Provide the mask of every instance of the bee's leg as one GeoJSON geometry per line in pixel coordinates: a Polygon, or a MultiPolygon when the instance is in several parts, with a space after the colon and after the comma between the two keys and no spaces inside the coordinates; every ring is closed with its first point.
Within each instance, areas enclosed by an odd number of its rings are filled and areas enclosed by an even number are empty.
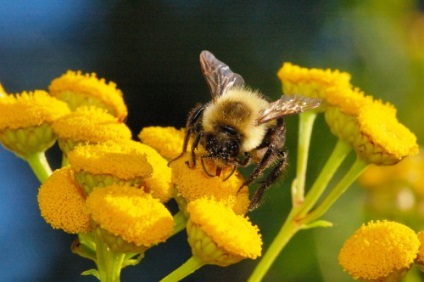
{"type": "Polygon", "coordinates": [[[285,141],[285,129],[284,118],[279,118],[277,122],[276,126],[269,129],[261,145],[257,148],[258,152],[261,150],[265,150],[259,163],[247,180],[245,180],[244,185],[248,185],[263,174],[263,172],[275,162],[276,164],[271,172],[262,184],[256,191],[252,198],[251,203],[249,207],[249,211],[255,209],[259,204],[265,191],[278,177],[284,170],[286,166],[286,154],[283,149],[285,141]]]}
{"type": "Polygon", "coordinates": [[[255,192],[252,198],[248,208],[249,211],[253,210],[259,206],[261,202],[263,196],[265,192],[278,178],[285,170],[287,166],[287,154],[282,150],[281,150],[277,152],[277,157],[278,161],[274,168],[261,185],[255,192]]]}
{"type": "MultiPolygon", "coordinates": [[[[193,142],[191,149],[191,156],[192,164],[189,164],[187,161],[187,165],[190,167],[188,168],[194,168],[196,164],[196,160],[195,151],[197,147],[202,136],[202,134],[200,133],[196,135],[196,137],[193,142]]],[[[185,152],[184,150],[183,155],[185,152]]]]}
{"type": "Polygon", "coordinates": [[[245,159],[241,160],[238,160],[236,161],[238,166],[244,167],[250,164],[251,162],[251,158],[252,158],[250,153],[246,152],[243,154],[245,155],[245,159]]]}
{"type": "MultiPolygon", "coordinates": [[[[190,138],[193,133],[200,132],[200,127],[199,129],[201,119],[199,118],[201,117],[204,110],[204,106],[203,105],[199,105],[192,109],[189,115],[187,120],[185,130],[186,128],[186,132],[183,144],[182,153],[173,159],[168,162],[168,166],[174,161],[182,157],[187,150],[188,145],[190,138]]],[[[194,154],[194,150],[197,146],[200,140],[200,134],[199,134],[194,141],[193,144],[195,147],[192,146],[192,155],[194,154]]],[[[193,165],[194,166],[195,164],[195,160],[193,165]]]]}
{"type": "Polygon", "coordinates": [[[274,154],[275,156],[275,150],[274,146],[271,145],[267,150],[259,163],[250,175],[244,182],[242,186],[242,187],[250,184],[256,179],[261,176],[266,169],[272,164],[275,159],[274,154]]]}

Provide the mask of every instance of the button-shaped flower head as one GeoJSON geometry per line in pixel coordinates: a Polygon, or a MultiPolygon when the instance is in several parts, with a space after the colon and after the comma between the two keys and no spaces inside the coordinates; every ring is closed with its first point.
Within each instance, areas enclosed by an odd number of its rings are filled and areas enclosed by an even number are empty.
{"type": "Polygon", "coordinates": [[[37,90],[33,92],[25,92],[15,95],[9,95],[5,96],[0,99],[0,140],[4,146],[23,158],[36,153],[43,152],[53,145],[56,140],[56,136],[52,133],[51,125],[52,123],[70,112],[68,106],[63,102],[51,96],[46,92],[41,90],[37,90]]]}
{"type": "Polygon", "coordinates": [[[53,80],[50,85],[49,88],[51,95],[59,99],[67,102],[72,110],[74,110],[81,106],[96,106],[107,110],[112,115],[116,117],[122,122],[127,116],[127,108],[124,102],[122,93],[113,82],[106,83],[105,79],[98,79],[95,73],[88,74],[84,74],[79,71],[69,71],[60,77],[53,80]]]}
{"type": "Polygon", "coordinates": [[[370,222],[366,225],[362,225],[344,244],[339,254],[339,262],[348,273],[355,279],[361,279],[369,281],[388,281],[390,280],[382,280],[389,277],[395,279],[390,281],[398,281],[394,278],[400,278],[411,266],[417,256],[420,243],[414,231],[402,224],[396,222],[384,221],[377,221],[375,222],[370,222]]]}

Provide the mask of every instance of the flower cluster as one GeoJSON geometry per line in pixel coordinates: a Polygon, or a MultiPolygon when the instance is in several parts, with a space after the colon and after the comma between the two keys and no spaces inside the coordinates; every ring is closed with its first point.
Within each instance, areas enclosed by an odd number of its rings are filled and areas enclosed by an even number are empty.
{"type": "MultiPolygon", "coordinates": [[[[185,132],[171,127],[147,127],[140,132],[139,137],[142,142],[131,140],[132,133],[123,121],[128,113],[121,92],[114,83],[97,78],[95,74],[68,71],[62,76],[52,81],[48,92],[41,90],[12,95],[1,90],[0,111],[7,114],[0,116],[0,140],[4,146],[28,162],[41,182],[38,195],[38,202],[42,217],[53,227],[78,236],[72,247],[72,252],[95,261],[96,268],[83,273],[95,275],[100,281],[118,281],[121,269],[128,265],[134,265],[140,262],[146,250],[166,241],[169,237],[186,228],[189,242],[193,251],[193,257],[187,261],[197,262],[189,267],[185,264],[164,279],[172,281],[183,272],[185,276],[204,264],[226,266],[247,258],[255,259],[261,255],[262,240],[258,229],[245,215],[249,202],[249,192],[247,186],[238,191],[244,180],[237,171],[227,179],[210,177],[201,169],[192,169],[187,166],[185,156],[168,166],[168,162],[180,153],[185,132]],[[52,172],[44,153],[56,142],[63,153],[62,167],[52,172]],[[173,216],[166,205],[171,200],[176,200],[181,209],[173,216]]],[[[233,173],[224,169],[223,175],[233,173]]],[[[213,169],[214,164],[210,161],[209,166],[213,169]]]]}
{"type": "Polygon", "coordinates": [[[367,96],[359,89],[351,85],[349,74],[337,71],[302,68],[285,62],[278,74],[283,84],[283,92],[287,95],[299,94],[306,96],[323,98],[324,104],[325,118],[333,134],[353,147],[359,156],[367,162],[379,165],[393,165],[409,155],[418,153],[418,148],[415,135],[396,119],[396,110],[393,105],[375,99],[371,96],[367,96]]]}
{"type": "MultiPolygon", "coordinates": [[[[97,268],[83,272],[95,276],[102,281],[119,281],[121,269],[129,265],[137,265],[143,258],[145,252],[185,229],[193,255],[183,265],[164,277],[162,281],[178,281],[207,263],[224,267],[246,259],[256,259],[262,255],[262,241],[258,226],[254,225],[246,214],[250,204],[249,191],[240,172],[232,166],[226,167],[209,158],[201,158],[205,151],[200,143],[196,152],[181,154],[186,132],[172,127],[145,127],[138,135],[139,141],[132,140],[132,133],[124,122],[127,112],[122,93],[113,82],[107,82],[93,74],[69,71],[51,82],[48,92],[40,90],[12,95],[6,93],[0,84],[0,142],[7,148],[28,162],[41,183],[38,195],[38,201],[42,217],[53,227],[78,236],[72,247],[74,253],[94,261],[97,268]],[[56,141],[63,154],[62,167],[52,172],[44,154],[56,141]],[[169,209],[169,201],[177,202],[179,211],[172,215],[169,209]],[[210,171],[219,171],[216,176],[211,176],[210,171]],[[194,159],[199,165],[189,165],[194,159]]],[[[317,227],[329,227],[332,223],[319,219],[369,164],[392,165],[419,151],[415,135],[397,120],[394,106],[374,99],[350,84],[350,74],[335,70],[307,69],[286,62],[277,74],[283,84],[283,94],[316,98],[322,100],[320,108],[300,114],[296,178],[292,184],[293,207],[280,231],[251,276],[251,281],[260,281],[286,243],[300,230],[317,227]],[[309,189],[305,189],[307,160],[311,134],[315,117],[322,112],[330,129],[337,139],[337,144],[317,178],[309,189]],[[324,193],[336,172],[351,150],[358,156],[351,167],[331,189],[324,193]]],[[[422,265],[424,255],[418,253],[418,237],[409,229],[385,222],[376,222],[363,227],[353,239],[349,239],[339,256],[340,263],[354,278],[375,279],[389,275],[394,271],[407,269],[416,258],[422,265]],[[363,267],[363,257],[356,257],[357,250],[371,258],[371,262],[363,267]],[[388,247],[391,253],[378,256],[388,247]],[[379,240],[381,234],[387,234],[387,240],[379,240]],[[364,242],[374,248],[361,246],[364,242]]]]}

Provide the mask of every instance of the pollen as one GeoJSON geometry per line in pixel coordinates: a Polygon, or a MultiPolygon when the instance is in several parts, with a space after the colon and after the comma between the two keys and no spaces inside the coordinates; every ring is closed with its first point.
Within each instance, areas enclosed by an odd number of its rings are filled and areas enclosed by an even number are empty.
{"type": "Polygon", "coordinates": [[[233,210],[226,205],[218,201],[204,198],[190,202],[187,207],[189,215],[188,231],[189,241],[194,255],[202,259],[205,263],[216,264],[224,266],[246,258],[255,259],[261,255],[262,247],[262,242],[258,227],[252,224],[247,217],[235,214],[233,210]]]}
{"type": "Polygon", "coordinates": [[[36,90],[32,92],[24,92],[14,95],[8,95],[0,99],[0,131],[7,129],[15,129],[35,126],[39,126],[43,124],[50,124],[61,117],[68,114],[70,111],[68,106],[63,102],[51,96],[46,92],[42,90],[36,90]]]}
{"type": "Polygon", "coordinates": [[[185,129],[177,129],[173,127],[166,127],[152,126],[150,127],[146,127],[142,129],[138,136],[141,141],[145,144],[157,150],[161,156],[169,160],[173,159],[179,155],[182,149],[185,135],[185,129]]]}
{"type": "Polygon", "coordinates": [[[38,201],[41,214],[45,221],[55,229],[61,229],[68,233],[74,234],[81,233],[85,233],[91,231],[91,219],[85,204],[85,194],[75,182],[74,179],[73,172],[69,167],[54,171],[50,177],[43,183],[39,189],[38,196],[38,201]]]}
{"type": "Polygon", "coordinates": [[[362,226],[346,241],[339,254],[339,262],[348,273],[355,279],[371,280],[376,281],[389,276],[395,276],[399,271],[402,275],[403,270],[409,269],[417,255],[420,243],[414,231],[408,227],[397,222],[383,221],[375,221],[362,226]]]}
{"type": "Polygon", "coordinates": [[[205,160],[205,169],[201,166],[201,159],[197,156],[196,160],[197,164],[194,168],[190,168],[188,165],[191,161],[190,153],[185,155],[176,160],[171,163],[172,173],[172,181],[175,185],[177,189],[177,194],[189,202],[200,198],[207,197],[213,198],[221,201],[231,207],[238,214],[245,214],[249,205],[249,192],[246,185],[239,190],[245,180],[236,172],[226,180],[225,180],[232,171],[233,167],[223,167],[220,176],[212,177],[206,174],[205,170],[212,172],[216,172],[217,166],[211,161],[205,160]]]}
{"type": "Polygon", "coordinates": [[[325,98],[327,89],[339,85],[349,85],[351,77],[349,73],[343,72],[336,70],[311,68],[311,69],[302,67],[286,62],[280,69],[277,74],[283,85],[283,93],[287,95],[299,95],[316,98],[325,98]]]}
{"type": "Polygon", "coordinates": [[[60,77],[53,80],[49,86],[49,90],[51,94],[59,99],[67,102],[73,111],[80,106],[88,106],[93,105],[107,110],[111,114],[117,117],[121,122],[127,117],[127,108],[124,102],[121,90],[117,89],[116,84],[113,82],[106,83],[105,79],[98,79],[95,73],[84,74],[80,71],[68,71],[60,77]]]}
{"type": "Polygon", "coordinates": [[[172,184],[172,172],[170,167],[168,167],[168,161],[164,158],[154,149],[147,145],[140,143],[139,146],[140,148],[146,156],[147,162],[152,166],[153,170],[152,175],[143,179],[143,185],[145,190],[152,194],[152,196],[158,199],[164,203],[168,201],[173,195],[174,190],[172,184]]]}
{"type": "Polygon", "coordinates": [[[146,161],[146,156],[140,143],[129,140],[122,140],[120,141],[108,141],[97,144],[89,145],[90,144],[76,146],[75,149],[68,153],[68,159],[71,166],[75,172],[77,181],[84,189],[88,194],[96,186],[105,186],[112,182],[117,182],[130,183],[140,187],[143,178],[149,177],[152,173],[152,166],[146,161]]]}
{"type": "MultiPolygon", "coordinates": [[[[106,112],[104,109],[93,107],[82,107],[54,122],[52,126],[59,139],[59,145],[69,140],[75,143],[98,143],[112,140],[131,139],[131,132],[129,128],[115,117],[106,112]]],[[[66,152],[65,145],[60,147],[66,152]]]]}
{"type": "Polygon", "coordinates": [[[0,99],[0,142],[7,148],[19,156],[24,157],[40,152],[43,152],[52,146],[56,140],[56,136],[53,133],[51,126],[54,121],[68,114],[70,111],[67,105],[63,102],[52,97],[45,91],[38,90],[33,92],[25,92],[15,95],[9,95],[5,96],[0,99]]]}
{"type": "Polygon", "coordinates": [[[330,105],[338,108],[344,113],[348,115],[357,116],[360,110],[365,104],[374,102],[372,96],[368,96],[363,93],[359,88],[353,88],[349,85],[345,83],[340,83],[328,88],[325,92],[325,98],[326,102],[330,105]]]}
{"type": "Polygon", "coordinates": [[[171,214],[161,202],[139,189],[128,186],[110,186],[103,188],[95,188],[91,194],[87,197],[87,207],[93,219],[100,227],[130,243],[136,246],[142,246],[149,247],[165,241],[172,233],[174,226],[174,222],[171,214]]]}
{"type": "Polygon", "coordinates": [[[418,153],[418,146],[416,136],[406,127],[397,120],[396,115],[396,109],[388,103],[384,104],[380,101],[375,101],[372,103],[368,103],[363,106],[360,111],[357,118],[360,134],[358,134],[354,144],[355,149],[360,156],[371,163],[386,165],[394,164],[398,162],[408,155],[414,155],[418,153]]]}

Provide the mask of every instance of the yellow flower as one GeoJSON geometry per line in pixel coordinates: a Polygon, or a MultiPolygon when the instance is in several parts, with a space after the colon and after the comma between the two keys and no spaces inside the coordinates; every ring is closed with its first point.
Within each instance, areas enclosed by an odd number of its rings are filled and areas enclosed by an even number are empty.
{"type": "Polygon", "coordinates": [[[336,106],[328,106],[325,112],[325,117],[332,133],[342,140],[350,144],[356,151],[359,156],[367,162],[379,165],[392,165],[398,162],[407,156],[416,154],[418,151],[417,141],[415,135],[407,128],[396,119],[396,109],[388,103],[383,104],[380,100],[372,100],[357,92],[357,98],[353,98],[353,92],[350,93],[344,102],[336,106]],[[342,111],[346,108],[346,112],[342,111]]]}
{"type": "Polygon", "coordinates": [[[368,225],[363,225],[346,241],[339,254],[339,262],[348,273],[355,279],[359,278],[364,280],[379,281],[387,281],[385,279],[389,277],[396,277],[403,274],[403,272],[409,269],[417,255],[420,243],[414,231],[408,227],[397,222],[383,221],[377,221],[375,222],[369,222],[368,225]]]}
{"type": "Polygon", "coordinates": [[[342,113],[352,116],[357,116],[362,106],[368,103],[373,102],[372,96],[367,96],[358,88],[353,88],[348,84],[341,83],[329,88],[325,92],[325,99],[329,106],[330,105],[339,108],[342,113]]]}
{"type": "Polygon", "coordinates": [[[51,94],[59,99],[67,102],[73,111],[80,106],[88,106],[93,105],[107,110],[111,114],[117,117],[121,122],[127,117],[127,108],[124,102],[122,92],[116,88],[116,84],[112,82],[106,83],[105,79],[98,79],[95,73],[87,74],[82,74],[81,71],[68,71],[60,77],[53,80],[49,86],[49,90],[51,94]]]}
{"type": "Polygon", "coordinates": [[[150,127],[146,127],[142,129],[138,136],[141,141],[145,144],[155,149],[166,159],[170,160],[176,157],[181,153],[183,145],[185,134],[184,128],[179,130],[173,127],[166,127],[152,126],[150,127]]]}
{"type": "Polygon", "coordinates": [[[233,210],[223,203],[218,201],[203,198],[190,202],[187,207],[189,218],[187,225],[188,240],[192,250],[193,256],[201,259],[204,263],[225,266],[236,263],[245,258],[255,259],[261,255],[262,245],[261,235],[259,234],[259,230],[256,226],[252,225],[248,218],[240,215],[236,215],[233,210]]]}
{"type": "Polygon", "coordinates": [[[139,189],[128,186],[119,186],[114,185],[103,188],[95,188],[91,194],[87,197],[87,206],[93,220],[101,229],[96,230],[110,248],[121,251],[137,251],[141,248],[147,248],[165,241],[172,233],[174,226],[174,222],[171,214],[161,202],[139,189]]]}
{"type": "MultiPolygon", "coordinates": [[[[180,158],[175,160],[170,165],[172,169],[172,180],[176,187],[177,191],[177,201],[180,197],[188,202],[205,197],[210,197],[223,202],[232,207],[237,214],[245,214],[249,205],[249,191],[247,186],[245,186],[239,190],[244,181],[241,175],[237,171],[229,178],[225,180],[232,171],[232,167],[223,168],[220,176],[212,177],[206,174],[201,164],[200,158],[197,156],[197,162],[195,168],[190,168],[187,163],[191,160],[191,155],[188,153],[180,158]]],[[[216,172],[216,166],[212,161],[204,160],[206,168],[209,172],[216,172]]],[[[184,210],[184,203],[179,202],[181,208],[184,210]]]]}
{"type": "Polygon", "coordinates": [[[0,99],[0,140],[4,146],[19,155],[24,157],[39,152],[43,152],[53,145],[56,139],[51,128],[51,124],[56,120],[69,113],[70,111],[68,107],[65,103],[50,96],[47,92],[41,90],[37,90],[33,92],[25,92],[15,95],[8,95],[0,99]]]}
{"type": "Polygon", "coordinates": [[[81,107],[68,115],[60,119],[53,123],[53,131],[57,134],[59,141],[59,145],[63,152],[66,153],[71,150],[76,144],[87,143],[93,144],[112,140],[131,139],[131,132],[129,128],[115,117],[109,114],[103,109],[92,107],[81,107]]]}
{"type": "Polygon", "coordinates": [[[74,180],[73,171],[69,168],[63,168],[55,171],[41,186],[38,193],[38,202],[42,217],[55,229],[61,229],[68,233],[76,234],[79,233],[85,233],[91,231],[91,220],[85,205],[85,194],[75,182],[74,180]]]}
{"type": "Polygon", "coordinates": [[[384,104],[378,100],[371,103],[367,103],[361,107],[357,119],[359,132],[356,136],[353,145],[358,155],[368,162],[381,165],[391,165],[398,162],[408,155],[414,155],[418,153],[418,148],[416,136],[407,128],[396,119],[396,110],[391,104],[384,104]]]}
{"type": "Polygon", "coordinates": [[[152,196],[158,199],[164,203],[168,201],[173,195],[172,178],[172,172],[170,167],[168,167],[168,161],[161,156],[156,150],[147,145],[140,143],[139,147],[142,148],[143,152],[146,156],[147,162],[152,166],[153,170],[151,177],[146,177],[143,182],[143,186],[146,191],[152,194],[152,196]]]}
{"type": "Polygon", "coordinates": [[[285,62],[277,74],[283,84],[283,93],[286,95],[299,95],[316,98],[325,98],[328,89],[340,85],[350,85],[350,74],[336,70],[332,70],[328,69],[324,70],[315,68],[308,69],[285,62]]]}
{"type": "Polygon", "coordinates": [[[88,195],[94,187],[102,187],[107,186],[113,183],[125,183],[140,187],[144,178],[149,177],[152,173],[152,166],[147,162],[143,147],[140,143],[130,140],[122,140],[118,141],[107,141],[102,143],[91,145],[88,144],[75,147],[75,149],[68,153],[68,159],[71,166],[75,173],[75,177],[77,181],[84,189],[88,195]]]}

